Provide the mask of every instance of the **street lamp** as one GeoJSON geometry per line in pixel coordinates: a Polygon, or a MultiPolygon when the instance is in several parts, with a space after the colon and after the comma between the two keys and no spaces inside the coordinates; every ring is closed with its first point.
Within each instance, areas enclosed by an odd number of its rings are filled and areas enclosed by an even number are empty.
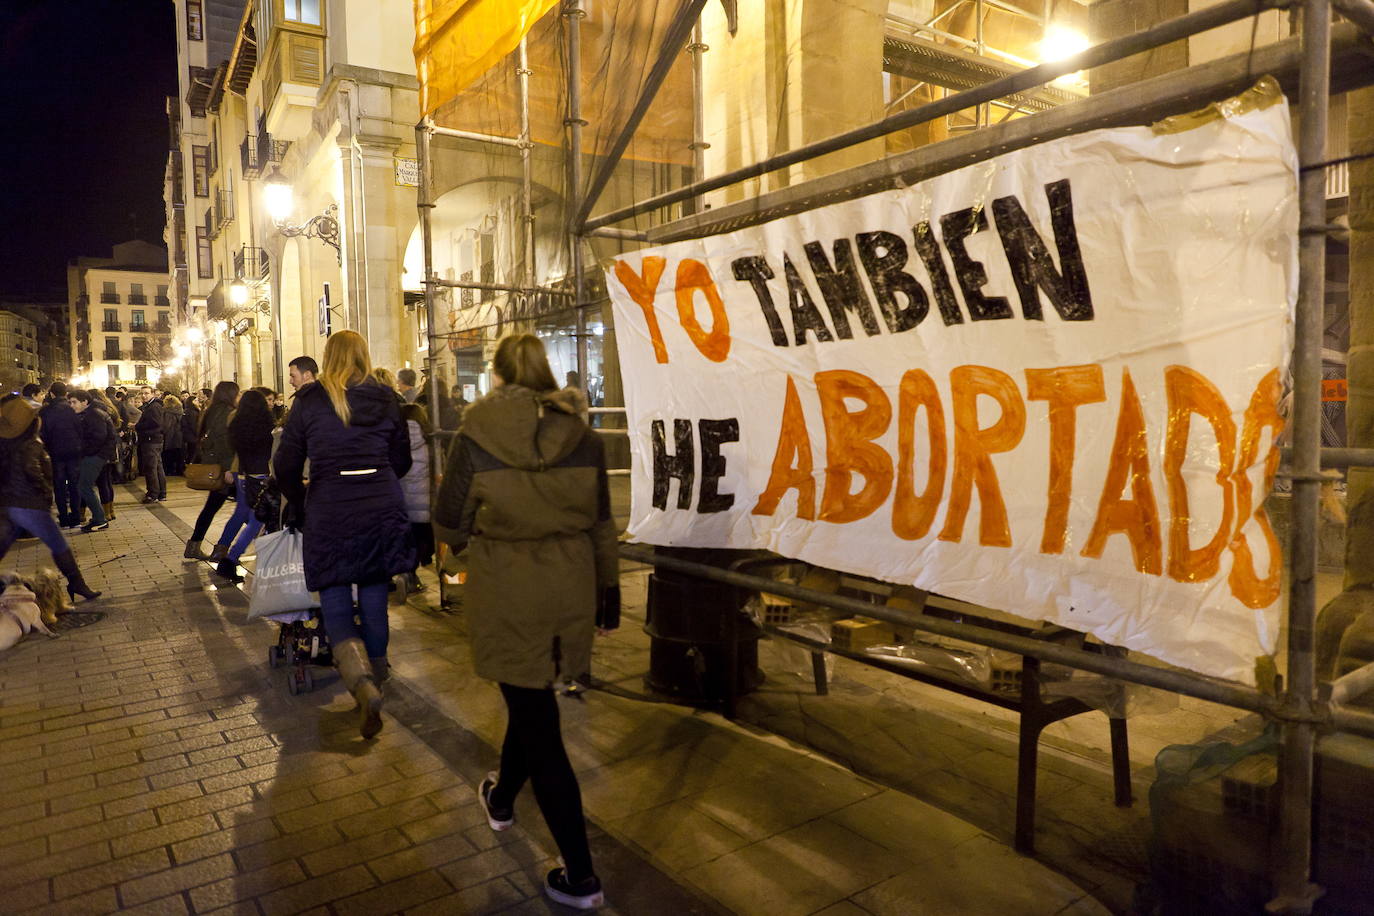
{"type": "Polygon", "coordinates": [[[302,225],[296,226],[286,222],[294,211],[294,194],[289,182],[275,166],[272,173],[266,180],[264,187],[264,199],[269,215],[282,235],[289,237],[317,238],[335,249],[338,261],[341,265],[341,247],[337,217],[337,205],[331,203],[324,212],[313,217],[302,225]]]}
{"type": "Polygon", "coordinates": [[[249,296],[249,290],[247,284],[241,279],[236,279],[231,284],[229,289],[230,299],[233,304],[237,306],[242,306],[247,303],[249,296]]]}

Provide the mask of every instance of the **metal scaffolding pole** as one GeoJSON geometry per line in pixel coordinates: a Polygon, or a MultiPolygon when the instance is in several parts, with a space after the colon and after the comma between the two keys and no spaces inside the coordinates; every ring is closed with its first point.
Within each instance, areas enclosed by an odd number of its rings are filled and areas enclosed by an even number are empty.
{"type": "Polygon", "coordinates": [[[565,123],[568,129],[568,229],[570,248],[570,262],[574,283],[576,327],[575,335],[577,368],[579,383],[585,391],[588,379],[587,364],[587,328],[585,310],[585,284],[583,275],[582,226],[578,216],[581,208],[582,152],[582,129],[587,123],[581,117],[581,50],[580,33],[581,21],[585,14],[580,0],[566,0],[563,13],[567,20],[568,111],[565,123]]]}
{"type": "Polygon", "coordinates": [[[1266,908],[1273,913],[1308,914],[1321,890],[1310,882],[1315,728],[1310,719],[1317,703],[1314,646],[1319,488],[1322,482],[1320,428],[1321,347],[1324,327],[1326,216],[1324,160],[1329,99],[1331,0],[1306,0],[1302,13],[1302,60],[1299,101],[1299,292],[1293,358],[1292,542],[1290,548],[1290,577],[1287,675],[1283,705],[1285,714],[1279,752],[1280,803],[1275,895],[1266,908]]]}
{"type": "Polygon", "coordinates": [[[826,138],[708,179],[696,180],[682,187],[589,219],[577,228],[581,231],[598,228],[764,174],[991,101],[1033,89],[1069,73],[1110,63],[1270,9],[1287,7],[1290,0],[1224,0],[1219,4],[1166,21],[1146,30],[1109,41],[1059,61],[1042,64],[920,106],[888,116],[880,121],[826,138]]]}
{"type": "Polygon", "coordinates": [[[533,177],[531,126],[529,106],[529,78],[532,72],[529,68],[526,38],[522,37],[518,47],[518,75],[520,106],[520,146],[522,173],[523,208],[522,217],[522,238],[525,254],[524,284],[533,288],[538,280],[535,259],[535,238],[532,196],[533,177]]]}

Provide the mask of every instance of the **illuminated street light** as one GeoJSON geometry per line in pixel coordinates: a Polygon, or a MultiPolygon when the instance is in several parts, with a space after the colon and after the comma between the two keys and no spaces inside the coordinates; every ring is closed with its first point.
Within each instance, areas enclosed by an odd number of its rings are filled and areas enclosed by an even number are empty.
{"type": "Polygon", "coordinates": [[[247,303],[249,296],[249,290],[247,284],[241,279],[237,279],[229,286],[230,299],[233,304],[237,306],[241,306],[247,303]]]}
{"type": "Polygon", "coordinates": [[[264,201],[270,217],[282,235],[289,237],[317,238],[335,249],[337,258],[341,265],[341,248],[336,204],[331,204],[321,213],[313,217],[301,226],[290,225],[286,221],[294,211],[294,195],[291,185],[278,169],[274,168],[272,174],[266,179],[264,187],[264,201]]]}
{"type": "Polygon", "coordinates": [[[193,326],[186,329],[186,339],[192,344],[199,344],[204,338],[204,333],[199,327],[193,326]]]}

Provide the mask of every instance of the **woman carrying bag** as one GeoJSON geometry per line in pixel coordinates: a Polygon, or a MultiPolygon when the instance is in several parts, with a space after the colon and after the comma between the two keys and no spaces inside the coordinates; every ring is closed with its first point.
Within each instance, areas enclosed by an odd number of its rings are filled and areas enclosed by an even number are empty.
{"type": "MultiPolygon", "coordinates": [[[[228,434],[228,423],[239,397],[239,386],[234,381],[224,380],[216,385],[210,403],[202,414],[199,430],[199,460],[202,465],[218,466],[217,480],[221,480],[233,462],[233,451],[228,434]]],[[[201,544],[216,514],[234,491],[231,485],[224,483],[209,491],[183,555],[187,559],[220,561],[227,556],[227,549],[221,551],[217,546],[212,556],[206,557],[201,550],[201,544]]]]}
{"type": "Polygon", "coordinates": [[[499,771],[489,774],[478,790],[491,829],[505,830],[514,822],[514,801],[527,780],[565,862],[546,876],[546,895],[568,906],[587,910],[603,903],[601,884],[593,870],[577,780],[564,748],[554,686],[588,673],[594,627],[614,628],[619,616],[618,557],[602,443],[577,415],[575,398],[556,384],[539,338],[526,334],[502,338],[492,361],[498,386],[466,409],[461,430],[452,447],[433,516],[456,551],[467,549],[468,567],[465,603],[476,674],[497,682],[509,712],[499,771]]]}
{"type": "Polygon", "coordinates": [[[236,501],[235,510],[220,535],[212,555],[223,555],[216,568],[216,574],[231,581],[243,581],[237,570],[237,562],[263,527],[254,510],[254,503],[266,484],[272,447],[274,422],[265,397],[256,388],[243,393],[226,427],[235,469],[226,472],[226,480],[232,480],[236,501]]]}
{"type": "Polygon", "coordinates": [[[374,380],[367,345],[359,334],[344,329],[329,336],[317,382],[300,388],[284,427],[272,467],[283,497],[293,508],[304,508],[303,561],[307,589],[318,592],[325,626],[343,682],[359,704],[361,736],[371,739],[381,728],[382,697],[377,682],[384,676],[388,634],[387,603],[391,577],[414,569],[414,546],[399,479],[412,465],[408,437],[394,392],[374,380]],[[308,488],[302,478],[306,460],[311,464],[308,488]],[[355,607],[352,587],[358,587],[355,607]]]}
{"type": "Polygon", "coordinates": [[[87,600],[93,600],[101,595],[87,586],[73,554],[53,516],[53,481],[51,463],[46,449],[38,438],[39,422],[36,407],[18,395],[9,395],[0,400],[0,508],[4,509],[0,525],[0,558],[4,558],[22,528],[41,539],[51,552],[56,566],[66,579],[69,597],[80,595],[87,600]]]}

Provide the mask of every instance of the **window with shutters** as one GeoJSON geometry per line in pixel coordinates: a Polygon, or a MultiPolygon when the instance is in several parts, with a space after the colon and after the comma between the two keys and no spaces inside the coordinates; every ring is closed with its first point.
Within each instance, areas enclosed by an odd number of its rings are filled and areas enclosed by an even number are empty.
{"type": "Polygon", "coordinates": [[[204,279],[210,279],[214,278],[213,267],[213,260],[210,237],[207,228],[203,226],[196,226],[197,259],[198,277],[204,279]]]}
{"type": "Polygon", "coordinates": [[[196,145],[192,147],[193,170],[193,192],[196,197],[209,198],[209,150],[207,146],[196,145]]]}

